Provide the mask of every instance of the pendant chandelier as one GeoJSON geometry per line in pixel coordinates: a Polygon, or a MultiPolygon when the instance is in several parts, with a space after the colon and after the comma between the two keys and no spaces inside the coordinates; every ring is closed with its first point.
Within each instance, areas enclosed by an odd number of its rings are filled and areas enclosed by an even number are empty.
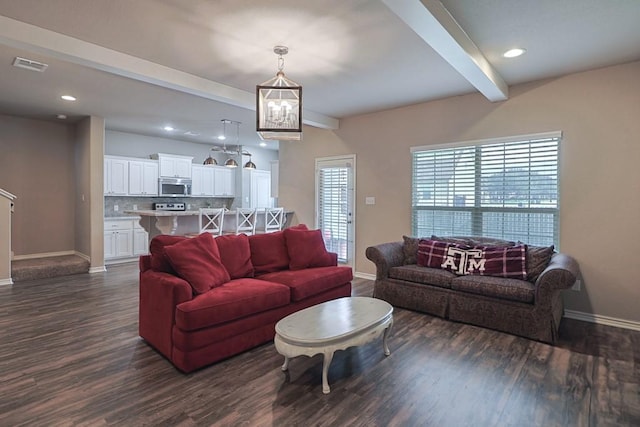
{"type": "Polygon", "coordinates": [[[256,130],[262,139],[279,140],[301,140],[302,136],[302,86],[286,78],[283,71],[284,63],[283,55],[288,54],[288,48],[284,46],[275,46],[273,50],[278,56],[278,70],[275,77],[261,84],[256,86],[256,130]]]}
{"type": "MultiPolygon", "coordinates": [[[[222,147],[218,146],[213,147],[210,151],[223,152],[229,156],[223,165],[230,168],[236,168],[239,166],[238,162],[234,158],[235,156],[239,156],[242,162],[242,156],[249,156],[249,161],[242,166],[246,169],[256,169],[256,165],[251,161],[252,154],[241,147],[239,140],[239,129],[241,122],[224,119],[220,121],[223,123],[223,134],[217,137],[222,141],[226,141],[227,137],[226,132],[226,124],[236,124],[236,145],[234,149],[226,147],[226,142],[224,142],[222,147]]],[[[212,164],[217,164],[214,158],[215,163],[212,164]]]]}

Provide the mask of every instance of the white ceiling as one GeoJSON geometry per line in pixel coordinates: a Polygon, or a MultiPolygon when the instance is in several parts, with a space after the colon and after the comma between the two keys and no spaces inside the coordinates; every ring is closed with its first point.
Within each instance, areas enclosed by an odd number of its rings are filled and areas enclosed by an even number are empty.
{"type": "Polygon", "coordinates": [[[288,77],[303,85],[306,123],[332,129],[344,117],[468,93],[483,90],[474,77],[480,75],[501,95],[500,82],[511,85],[640,59],[640,0],[441,0],[342,0],[305,1],[293,0],[0,0],[0,113],[55,120],[56,114],[66,114],[71,120],[88,114],[104,117],[109,129],[167,137],[162,127],[169,123],[175,128],[170,137],[193,142],[214,143],[224,118],[242,122],[240,143],[257,145],[253,105],[255,85],[272,77],[278,65],[272,46],[281,44],[289,47],[284,69],[288,77]],[[10,66],[17,55],[49,64],[44,74],[10,66]],[[524,47],[528,52],[518,59],[505,59],[500,55],[511,47],[524,47]],[[62,102],[58,96],[69,92],[79,99],[74,103],[62,102]],[[439,21],[443,31],[433,33],[439,21]],[[188,130],[199,135],[184,135],[188,130]]]}

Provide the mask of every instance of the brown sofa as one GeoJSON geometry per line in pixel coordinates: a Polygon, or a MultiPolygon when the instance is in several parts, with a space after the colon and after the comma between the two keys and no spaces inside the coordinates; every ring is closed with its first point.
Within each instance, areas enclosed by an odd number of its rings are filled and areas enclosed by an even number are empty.
{"type": "MultiPolygon", "coordinates": [[[[376,278],[374,286],[374,297],[385,300],[393,305],[434,315],[447,319],[489,328],[548,343],[554,343],[558,337],[558,330],[563,313],[562,290],[570,288],[574,284],[579,273],[578,263],[571,257],[560,253],[551,252],[548,264],[540,266],[541,273],[530,280],[470,275],[459,276],[443,269],[418,266],[408,252],[407,237],[404,242],[385,243],[367,248],[365,256],[376,264],[376,278]]],[[[494,239],[473,238],[481,244],[500,244],[494,239]]]]}

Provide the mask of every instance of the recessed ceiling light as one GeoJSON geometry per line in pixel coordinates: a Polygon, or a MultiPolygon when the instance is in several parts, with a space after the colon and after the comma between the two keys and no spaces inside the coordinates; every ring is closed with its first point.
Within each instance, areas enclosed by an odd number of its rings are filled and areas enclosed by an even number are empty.
{"type": "Polygon", "coordinates": [[[62,94],[61,99],[68,101],[76,101],[76,98],[74,96],[68,95],[63,95],[62,94]]]}
{"type": "Polygon", "coordinates": [[[225,135],[220,135],[216,138],[220,140],[224,140],[226,139],[225,135]]]}
{"type": "Polygon", "coordinates": [[[61,120],[63,120],[67,119],[67,116],[63,114],[58,114],[56,117],[61,120]]]}
{"type": "Polygon", "coordinates": [[[169,125],[163,127],[164,130],[169,132],[174,130],[175,129],[171,126],[167,126],[169,125]]]}
{"type": "Polygon", "coordinates": [[[263,141],[258,144],[262,147],[268,146],[267,145],[267,143],[263,141]]]}
{"type": "Polygon", "coordinates": [[[523,55],[526,51],[525,49],[519,48],[515,48],[507,51],[503,53],[503,57],[508,58],[514,58],[523,55]]]}

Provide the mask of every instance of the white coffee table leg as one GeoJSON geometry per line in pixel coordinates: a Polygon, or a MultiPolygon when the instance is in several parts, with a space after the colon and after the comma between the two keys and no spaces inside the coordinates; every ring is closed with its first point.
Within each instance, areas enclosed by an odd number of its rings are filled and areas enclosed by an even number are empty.
{"type": "Polygon", "coordinates": [[[284,362],[281,368],[282,370],[283,371],[287,371],[288,367],[289,359],[286,355],[284,361],[284,362]]]}
{"type": "Polygon", "coordinates": [[[322,377],[323,389],[323,393],[326,394],[330,393],[330,388],[328,384],[328,378],[327,380],[329,366],[330,366],[333,356],[333,351],[329,351],[331,352],[325,352],[324,354],[323,367],[322,377]]]}
{"type": "Polygon", "coordinates": [[[390,336],[391,329],[393,325],[393,320],[391,320],[391,322],[387,328],[385,329],[383,337],[383,347],[385,356],[389,356],[390,354],[390,350],[389,350],[387,341],[389,334],[390,336]]]}

